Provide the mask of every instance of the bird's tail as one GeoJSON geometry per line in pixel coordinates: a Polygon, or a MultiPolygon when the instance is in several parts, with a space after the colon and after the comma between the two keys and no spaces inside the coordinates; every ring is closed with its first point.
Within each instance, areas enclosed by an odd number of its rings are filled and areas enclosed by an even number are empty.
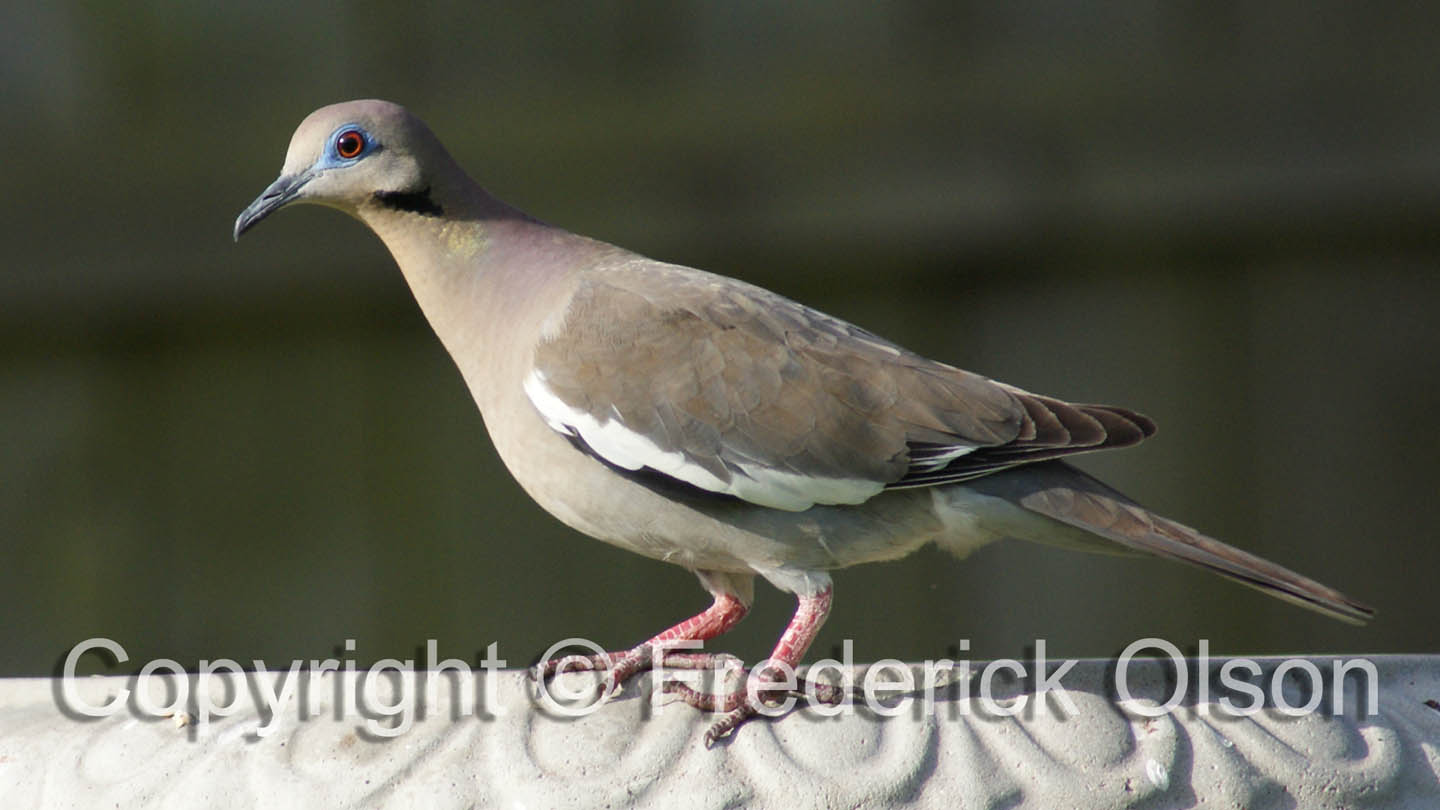
{"type": "MultiPolygon", "coordinates": [[[[1019,467],[969,482],[966,486],[980,494],[1002,499],[1026,510],[1117,543],[1122,547],[1200,566],[1276,597],[1353,624],[1362,624],[1374,617],[1374,609],[1338,591],[1274,563],[1221,542],[1181,524],[1148,511],[1120,493],[1063,461],[1048,461],[1019,467]]],[[[1021,537],[1046,543],[1047,537],[1021,537]]],[[[1061,545],[1077,545],[1063,540],[1061,545]]]]}

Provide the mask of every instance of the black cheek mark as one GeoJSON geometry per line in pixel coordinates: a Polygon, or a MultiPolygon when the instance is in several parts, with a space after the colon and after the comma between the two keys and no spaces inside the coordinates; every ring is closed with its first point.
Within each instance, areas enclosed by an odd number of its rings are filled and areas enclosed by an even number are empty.
{"type": "Polygon", "coordinates": [[[430,187],[418,192],[380,191],[375,192],[373,196],[380,204],[395,210],[404,211],[429,216],[444,216],[444,209],[430,197],[430,187]]]}

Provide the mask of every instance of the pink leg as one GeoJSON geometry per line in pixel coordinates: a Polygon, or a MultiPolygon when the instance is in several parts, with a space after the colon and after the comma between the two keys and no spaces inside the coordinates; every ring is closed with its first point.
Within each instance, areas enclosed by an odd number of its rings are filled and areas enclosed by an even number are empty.
{"type": "MultiPolygon", "coordinates": [[[[636,673],[655,665],[657,653],[666,650],[666,644],[683,641],[705,641],[721,635],[734,627],[748,612],[748,606],[731,594],[719,592],[708,609],[660,633],[619,657],[607,677],[609,689],[617,688],[636,673]]],[[[673,655],[681,666],[707,666],[712,659],[709,654],[667,653],[667,660],[673,655]]]]}
{"type": "MultiPolygon", "coordinates": [[[[682,641],[706,641],[732,629],[748,612],[748,606],[734,594],[715,592],[713,604],[704,611],[665,630],[630,650],[610,653],[605,656],[576,656],[547,661],[540,674],[545,678],[561,671],[591,671],[609,668],[605,681],[605,692],[619,688],[625,681],[639,672],[654,666],[658,652],[666,650],[666,645],[682,641]]],[[[708,668],[713,662],[713,655],[666,651],[665,658],[666,664],[678,668],[708,668]]]]}
{"type": "MultiPolygon", "coordinates": [[[[833,587],[827,586],[813,595],[799,597],[796,611],[773,651],[770,660],[777,666],[783,665],[793,672],[813,642],[828,615],[832,603],[833,587]]],[[[706,710],[727,712],[706,732],[705,741],[708,746],[758,713],[759,704],[749,702],[744,685],[725,695],[711,695],[700,693],[679,682],[667,682],[663,688],[668,692],[680,695],[687,703],[706,710]]],[[[822,687],[815,692],[822,701],[837,703],[844,694],[838,688],[822,687]]],[[[764,679],[770,673],[767,669],[753,673],[752,677],[764,679]]],[[[759,693],[764,700],[767,691],[773,694],[775,689],[765,690],[763,679],[759,693]]]]}
{"type": "Polygon", "coordinates": [[[806,597],[799,597],[796,611],[772,653],[771,658],[793,668],[797,666],[815,639],[828,616],[833,600],[833,587],[827,586],[816,594],[806,597]]]}

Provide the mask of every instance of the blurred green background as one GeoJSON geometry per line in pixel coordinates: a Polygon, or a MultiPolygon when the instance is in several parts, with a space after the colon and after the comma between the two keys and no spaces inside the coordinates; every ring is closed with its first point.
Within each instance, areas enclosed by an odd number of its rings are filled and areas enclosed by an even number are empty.
{"type": "MultiPolygon", "coordinates": [[[[463,385],[378,240],[336,212],[306,206],[272,218],[237,246],[229,238],[233,217],[275,177],[293,128],[315,106],[362,96],[391,98],[418,112],[491,191],[541,218],[654,256],[748,279],[854,321],[923,353],[1045,394],[1129,406],[1155,417],[1162,432],[1142,447],[1082,464],[1153,508],[1373,602],[1381,618],[1353,629],[1181,566],[1001,543],[959,563],[935,552],[837,573],[836,606],[812,659],[851,637],[857,659],[941,657],[966,638],[973,658],[1020,656],[1039,637],[1053,656],[1110,655],[1144,635],[1224,653],[1434,651],[1440,428],[1440,10],[1337,2],[1025,3],[914,2],[487,4],[141,2],[9,4],[0,13],[4,268],[0,273],[0,674],[45,674],[81,638],[107,635],[129,649],[131,670],[149,658],[322,658],[353,637],[358,661],[407,656],[432,637],[443,655],[470,658],[492,641],[513,666],[569,635],[624,647],[708,604],[690,573],[576,536],[532,505],[499,465],[463,385]]],[[[768,652],[794,602],[762,585],[756,611],[721,647],[752,658],[768,652]]]]}

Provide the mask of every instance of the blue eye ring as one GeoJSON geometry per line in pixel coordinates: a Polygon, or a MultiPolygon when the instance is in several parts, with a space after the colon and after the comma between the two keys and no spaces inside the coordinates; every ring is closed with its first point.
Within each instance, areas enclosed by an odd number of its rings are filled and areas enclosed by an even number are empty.
{"type": "Polygon", "coordinates": [[[327,141],[326,151],[322,158],[322,168],[334,168],[347,165],[363,158],[380,148],[380,144],[374,139],[364,127],[356,123],[347,123],[333,131],[327,141]]]}
{"type": "Polygon", "coordinates": [[[342,130],[336,137],[333,142],[336,155],[343,159],[355,159],[363,153],[368,145],[368,139],[363,131],[353,128],[342,130]]]}

